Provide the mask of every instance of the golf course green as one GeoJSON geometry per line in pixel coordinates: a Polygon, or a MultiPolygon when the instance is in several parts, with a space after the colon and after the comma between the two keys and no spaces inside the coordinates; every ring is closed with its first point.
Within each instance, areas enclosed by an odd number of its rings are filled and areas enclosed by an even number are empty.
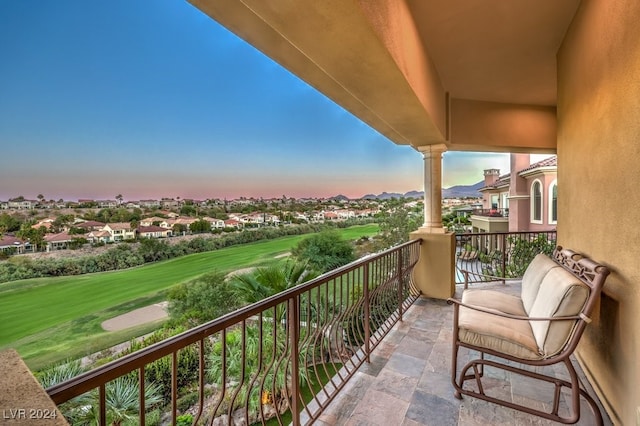
{"type": "MultiPolygon", "coordinates": [[[[0,350],[12,347],[16,349],[32,368],[37,368],[55,360],[63,359],[102,349],[157,328],[159,324],[151,324],[118,332],[105,332],[100,326],[102,321],[126,312],[164,300],[164,292],[171,287],[215,270],[226,273],[239,269],[262,265],[275,261],[276,256],[286,253],[296,244],[309,235],[299,235],[235,246],[214,251],[195,254],[125,270],[75,276],[31,279],[0,284],[0,350]]],[[[376,234],[379,226],[373,224],[346,228],[338,231],[347,241],[376,234]]]]}

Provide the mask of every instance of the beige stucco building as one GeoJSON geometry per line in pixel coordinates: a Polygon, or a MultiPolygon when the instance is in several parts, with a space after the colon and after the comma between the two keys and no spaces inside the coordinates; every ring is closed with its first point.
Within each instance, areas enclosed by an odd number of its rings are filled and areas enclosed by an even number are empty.
{"type": "Polygon", "coordinates": [[[444,298],[453,290],[453,237],[443,231],[440,218],[441,154],[446,150],[557,153],[558,181],[557,229],[559,244],[581,251],[612,269],[597,313],[578,349],[580,361],[615,424],[635,424],[640,416],[640,274],[636,226],[640,219],[640,166],[640,3],[636,0],[601,1],[597,0],[347,0],[314,2],[247,0],[240,1],[192,0],[193,4],[389,138],[393,143],[410,145],[424,154],[425,224],[414,236],[423,238],[423,259],[417,276],[424,294],[444,298]]]}

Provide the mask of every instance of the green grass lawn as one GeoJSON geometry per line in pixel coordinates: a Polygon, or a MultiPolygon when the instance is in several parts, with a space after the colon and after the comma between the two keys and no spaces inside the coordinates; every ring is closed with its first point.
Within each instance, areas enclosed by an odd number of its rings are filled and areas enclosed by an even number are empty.
{"type": "MultiPolygon", "coordinates": [[[[235,246],[215,251],[190,255],[149,265],[124,270],[76,276],[32,279],[0,284],[0,349],[12,347],[17,349],[31,368],[38,368],[55,359],[62,359],[96,351],[149,331],[150,326],[114,333],[103,332],[101,322],[125,312],[163,300],[164,293],[168,288],[214,270],[225,272],[268,263],[276,256],[287,252],[297,243],[308,235],[299,235],[235,246]]],[[[378,232],[378,226],[373,224],[339,230],[345,239],[356,239],[364,235],[372,235],[378,232]]]]}

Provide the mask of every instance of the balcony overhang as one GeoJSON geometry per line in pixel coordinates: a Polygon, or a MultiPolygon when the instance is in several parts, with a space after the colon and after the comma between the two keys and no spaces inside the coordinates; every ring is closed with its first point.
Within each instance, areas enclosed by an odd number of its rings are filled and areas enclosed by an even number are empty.
{"type": "Polygon", "coordinates": [[[443,142],[452,150],[554,152],[556,144],[556,53],[579,4],[580,0],[514,0],[506,2],[501,0],[361,0],[312,2],[245,0],[190,0],[195,6],[396,143],[419,147],[443,142]]]}

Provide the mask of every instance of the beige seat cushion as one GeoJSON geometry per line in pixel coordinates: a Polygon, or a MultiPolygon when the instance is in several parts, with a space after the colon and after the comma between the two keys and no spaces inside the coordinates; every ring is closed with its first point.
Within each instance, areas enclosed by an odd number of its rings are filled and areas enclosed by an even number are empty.
{"type": "Polygon", "coordinates": [[[461,300],[464,304],[479,306],[489,309],[498,311],[514,315],[526,315],[521,299],[516,296],[507,294],[500,291],[481,289],[470,289],[464,291],[461,300]]]}
{"type": "Polygon", "coordinates": [[[539,289],[543,279],[551,269],[558,268],[562,268],[545,254],[538,254],[532,261],[526,270],[522,278],[521,295],[525,311],[529,314],[538,294],[539,289]]]}
{"type": "MultiPolygon", "coordinates": [[[[543,279],[535,301],[529,313],[529,317],[553,317],[578,315],[583,308],[589,295],[589,288],[571,273],[562,268],[552,268],[543,279]]],[[[557,354],[567,342],[576,323],[575,319],[570,321],[530,321],[532,330],[539,349],[547,357],[557,354]]]]}
{"type": "MultiPolygon", "coordinates": [[[[458,336],[461,342],[487,349],[491,349],[503,353],[509,354],[515,357],[533,360],[542,358],[540,353],[529,322],[500,317],[460,306],[458,336]]],[[[466,304],[481,306],[490,310],[517,315],[526,316],[521,300],[517,297],[490,290],[468,290],[463,293],[462,302],[466,304]]]]}

